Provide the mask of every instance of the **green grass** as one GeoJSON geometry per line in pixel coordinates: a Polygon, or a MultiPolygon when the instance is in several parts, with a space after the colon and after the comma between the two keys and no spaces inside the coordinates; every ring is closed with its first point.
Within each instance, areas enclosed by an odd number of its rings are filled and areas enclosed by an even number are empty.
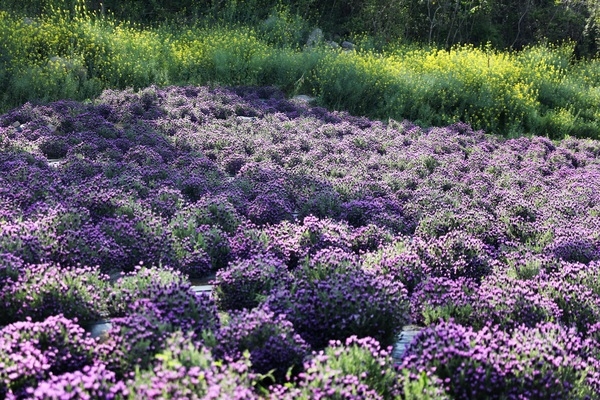
{"type": "Polygon", "coordinates": [[[427,126],[464,121],[489,132],[509,136],[537,134],[557,138],[568,136],[600,138],[600,60],[572,61],[573,46],[537,46],[511,53],[465,45],[446,50],[420,48],[397,44],[380,53],[359,45],[356,51],[344,52],[324,45],[314,48],[300,46],[302,22],[283,12],[273,17],[268,23],[251,27],[212,25],[142,27],[81,12],[76,16],[59,11],[49,16],[29,19],[0,12],[0,113],[29,101],[49,101],[66,98],[81,100],[93,98],[106,88],[140,88],[152,85],[276,85],[289,95],[303,93],[315,95],[321,105],[387,121],[408,119],[427,126]]]}

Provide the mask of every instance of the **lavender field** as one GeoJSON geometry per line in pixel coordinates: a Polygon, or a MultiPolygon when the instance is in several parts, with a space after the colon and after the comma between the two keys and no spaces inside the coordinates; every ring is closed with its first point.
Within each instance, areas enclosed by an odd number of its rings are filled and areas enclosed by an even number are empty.
{"type": "Polygon", "coordinates": [[[240,87],[232,89],[189,86],[118,91],[108,90],[91,102],[60,101],[44,105],[26,104],[0,116],[0,398],[21,399],[195,399],[591,399],[600,397],[600,141],[588,139],[500,138],[462,124],[424,129],[407,121],[379,122],[286,99],[277,89],[240,87]],[[392,347],[406,324],[423,328],[399,359],[392,356],[392,347]],[[193,292],[191,280],[214,276],[212,294],[193,292]],[[110,321],[112,328],[99,337],[90,337],[89,326],[99,320],[110,321]]]}

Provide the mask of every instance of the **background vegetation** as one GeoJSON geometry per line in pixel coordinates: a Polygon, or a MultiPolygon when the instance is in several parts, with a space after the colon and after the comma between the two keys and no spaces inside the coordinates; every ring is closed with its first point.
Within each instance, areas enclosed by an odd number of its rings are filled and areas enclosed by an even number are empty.
{"type": "Polygon", "coordinates": [[[409,119],[423,125],[446,125],[460,120],[487,131],[504,135],[538,134],[556,138],[569,136],[600,138],[600,62],[597,57],[600,6],[593,0],[549,1],[405,1],[359,0],[329,4],[310,0],[291,2],[266,0],[178,1],[92,1],[70,0],[20,1],[4,0],[0,14],[0,112],[30,101],[46,101],[67,98],[82,100],[92,98],[106,88],[144,87],[150,85],[277,85],[289,95],[303,93],[315,95],[321,105],[379,119],[409,119]],[[307,39],[317,26],[323,29],[323,41],[307,46],[307,39]],[[351,40],[356,47],[349,51],[332,47],[330,40],[351,40]]]}
{"type": "Polygon", "coordinates": [[[336,35],[345,36],[363,33],[391,43],[400,39],[421,43],[436,44],[447,49],[456,44],[470,43],[476,45],[491,43],[497,48],[504,49],[508,48],[517,49],[546,40],[552,42],[575,41],[579,55],[590,56],[597,50],[600,37],[600,4],[595,0],[356,0],[328,2],[313,0],[292,1],[288,0],[151,0],[147,1],[129,0],[4,0],[2,7],[8,11],[13,11],[29,16],[37,16],[50,13],[57,9],[73,10],[82,3],[87,9],[122,20],[148,25],[165,22],[194,23],[200,20],[208,20],[239,24],[255,25],[269,18],[275,10],[286,10],[313,25],[322,27],[332,38],[336,35]]]}

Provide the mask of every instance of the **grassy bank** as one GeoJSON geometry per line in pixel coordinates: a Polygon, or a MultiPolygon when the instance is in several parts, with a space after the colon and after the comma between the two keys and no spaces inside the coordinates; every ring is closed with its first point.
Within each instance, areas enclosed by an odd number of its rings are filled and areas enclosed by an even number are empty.
{"type": "Polygon", "coordinates": [[[572,47],[536,46],[512,53],[470,46],[454,47],[451,51],[397,45],[380,52],[372,51],[366,40],[351,51],[336,50],[326,44],[310,48],[299,45],[304,39],[300,37],[293,18],[284,13],[273,16],[268,26],[263,24],[254,28],[218,26],[164,26],[147,28],[81,13],[79,17],[57,12],[52,16],[29,19],[0,12],[0,112],[28,101],[46,101],[67,98],[82,100],[92,98],[107,88],[145,87],[151,84],[164,85],[210,84],[229,85],[276,85],[288,94],[307,93],[315,95],[322,105],[380,119],[409,119],[424,125],[443,125],[464,120],[479,129],[508,136],[535,134],[558,138],[568,136],[600,138],[600,62],[596,60],[572,62],[572,47]]]}

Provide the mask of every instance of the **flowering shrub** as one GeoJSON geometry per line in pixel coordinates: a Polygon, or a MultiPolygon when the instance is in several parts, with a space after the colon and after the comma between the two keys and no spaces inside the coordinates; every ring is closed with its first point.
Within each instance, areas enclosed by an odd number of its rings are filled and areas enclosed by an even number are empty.
{"type": "Polygon", "coordinates": [[[146,301],[152,304],[155,312],[155,316],[185,331],[192,330],[199,334],[205,329],[215,329],[217,322],[216,306],[212,298],[205,293],[195,293],[188,281],[181,280],[181,275],[170,276],[162,270],[147,271],[141,270],[139,280],[124,282],[128,277],[122,278],[121,283],[124,287],[112,300],[118,300],[120,305],[126,302],[124,308],[111,308],[116,311],[115,315],[119,315],[119,310],[125,316],[139,314],[148,314],[144,307],[146,301]],[[147,286],[142,286],[145,280],[154,276],[163,277],[163,282],[147,281],[147,286]],[[132,283],[138,285],[132,287],[132,283]]]}
{"type": "Polygon", "coordinates": [[[355,227],[365,226],[369,224],[373,224],[391,229],[393,232],[404,233],[410,231],[410,225],[403,217],[404,212],[401,206],[397,201],[383,198],[367,198],[360,200],[352,200],[341,205],[341,215],[343,219],[347,220],[349,224],[355,227]]]}
{"type": "Polygon", "coordinates": [[[344,343],[337,341],[331,341],[325,349],[313,354],[308,361],[304,363],[304,371],[294,381],[294,386],[276,386],[272,392],[273,398],[283,398],[287,399],[298,398],[306,399],[313,398],[330,398],[351,399],[368,398],[379,399],[398,398],[401,392],[400,379],[395,370],[389,349],[381,349],[379,343],[374,339],[367,337],[360,339],[355,336],[351,336],[346,339],[344,343]]]}
{"type": "Polygon", "coordinates": [[[334,250],[339,249],[345,252],[349,252],[353,249],[350,245],[353,239],[351,229],[347,224],[327,219],[320,220],[313,216],[307,216],[302,221],[301,225],[292,224],[286,221],[276,225],[266,227],[263,231],[266,239],[266,250],[282,258],[291,269],[295,268],[301,260],[307,257],[311,257],[321,251],[329,249],[334,250]]]}
{"type": "Polygon", "coordinates": [[[150,300],[142,299],[136,301],[131,305],[139,311],[122,317],[111,319],[111,326],[106,335],[108,339],[99,346],[97,351],[99,359],[108,366],[110,370],[114,371],[119,379],[126,377],[137,367],[144,369],[148,368],[153,360],[156,353],[163,349],[165,341],[169,334],[179,328],[164,318],[161,312],[150,300]]]}
{"type": "Polygon", "coordinates": [[[0,293],[0,323],[6,324],[23,320],[27,317],[34,321],[40,321],[57,314],[62,314],[67,318],[76,318],[83,323],[98,320],[106,312],[105,299],[108,289],[108,276],[102,274],[96,269],[90,267],[68,268],[53,264],[20,265],[12,262],[11,266],[5,267],[6,278],[3,289],[0,293]]]}
{"type": "Polygon", "coordinates": [[[231,263],[228,268],[217,272],[213,288],[216,303],[221,310],[240,310],[244,308],[250,309],[255,307],[262,301],[277,287],[285,284],[291,277],[286,267],[281,260],[267,255],[263,255],[231,263]]]}
{"type": "Polygon", "coordinates": [[[389,244],[382,246],[377,250],[366,254],[362,264],[364,269],[374,271],[374,273],[384,276],[392,280],[401,282],[407,290],[410,296],[418,285],[430,272],[429,268],[421,259],[418,254],[414,251],[402,240],[397,240],[389,244]]]}
{"type": "Polygon", "coordinates": [[[4,288],[9,286],[13,284],[18,278],[21,273],[21,269],[23,268],[23,261],[19,258],[13,255],[4,253],[5,254],[0,254],[0,289],[4,290],[4,288]]]}
{"type": "Polygon", "coordinates": [[[113,316],[119,317],[125,315],[130,305],[138,299],[145,298],[153,299],[159,291],[172,285],[187,287],[187,292],[189,289],[189,284],[185,277],[180,273],[169,268],[145,267],[140,263],[133,271],[126,273],[121,273],[121,276],[112,284],[111,291],[107,299],[108,312],[113,316]]]}
{"type": "Polygon", "coordinates": [[[583,285],[575,283],[570,283],[562,280],[551,279],[541,283],[541,291],[544,295],[555,303],[561,311],[560,319],[563,324],[568,327],[576,327],[579,332],[586,334],[590,326],[600,321],[600,298],[596,295],[590,289],[583,285]]]}
{"type": "Polygon", "coordinates": [[[390,243],[393,237],[387,230],[382,228],[377,225],[373,224],[356,229],[352,234],[352,249],[355,253],[362,254],[376,250],[382,245],[390,243]]]}
{"type": "Polygon", "coordinates": [[[258,395],[254,392],[253,387],[255,376],[250,370],[250,362],[245,358],[225,364],[214,359],[209,350],[195,342],[180,332],[175,332],[167,339],[164,350],[156,355],[157,364],[153,369],[145,370],[136,370],[135,376],[127,384],[127,388],[131,396],[138,398],[156,399],[173,398],[199,399],[204,398],[224,398],[240,400],[259,399],[258,395]]]}
{"type": "Polygon", "coordinates": [[[392,282],[356,269],[333,271],[314,280],[310,270],[300,271],[291,283],[273,292],[264,303],[276,314],[284,314],[293,324],[297,332],[315,349],[322,348],[331,340],[342,340],[353,335],[361,337],[371,336],[385,344],[391,344],[405,321],[408,305],[406,291],[400,283],[392,282]]]}
{"type": "Polygon", "coordinates": [[[227,234],[216,225],[212,226],[201,223],[208,222],[204,210],[201,205],[185,208],[176,213],[171,220],[170,227],[172,234],[174,253],[180,269],[192,277],[202,277],[211,271],[223,268],[229,260],[230,249],[227,234]]]}
{"type": "Polygon", "coordinates": [[[231,250],[231,258],[232,260],[249,258],[267,253],[267,248],[268,238],[261,228],[250,222],[246,222],[241,224],[233,235],[229,238],[229,246],[231,250]]]}
{"type": "MultiPolygon", "coordinates": [[[[0,117],[0,325],[27,319],[41,321],[60,312],[83,324],[108,315],[113,328],[98,341],[96,355],[75,369],[27,378],[17,390],[29,396],[56,390],[66,395],[121,396],[122,382],[127,382],[128,397],[193,396],[194,391],[253,398],[259,381],[263,397],[312,397],[337,395],[343,398],[410,396],[426,389],[431,397],[548,397],[597,397],[600,305],[599,223],[600,145],[592,140],[571,139],[555,142],[543,137],[501,139],[461,124],[423,129],[407,121],[375,122],[289,100],[274,89],[247,88],[155,87],[140,90],[108,91],[90,104],[63,101],[45,105],[26,104],[0,117]],[[314,350],[324,349],[331,340],[343,341],[352,336],[371,337],[386,346],[394,343],[404,323],[428,325],[423,337],[405,355],[397,377],[383,373],[392,394],[368,379],[374,373],[336,364],[335,370],[320,366],[302,378],[285,383],[286,367],[299,367],[304,348],[294,331],[314,350]],[[213,295],[195,295],[188,277],[201,277],[217,272],[213,295]],[[205,359],[210,375],[181,360],[182,345],[189,359],[205,359]],[[219,330],[217,307],[232,314],[230,324],[219,330]],[[280,385],[269,386],[261,374],[272,369],[280,385]],[[168,364],[154,357],[171,353],[168,364]],[[178,330],[186,339],[168,340],[178,330]],[[149,381],[165,388],[153,393],[149,381]],[[229,387],[240,382],[240,393],[229,387]]],[[[381,358],[349,345],[335,345],[334,354],[368,363],[381,358]]],[[[40,352],[25,349],[22,359],[41,360],[40,352]]],[[[334,365],[333,356],[322,365],[334,365]]]]}
{"type": "Polygon", "coordinates": [[[245,310],[233,313],[225,325],[216,333],[215,340],[216,344],[212,350],[215,357],[222,358],[229,361],[239,360],[245,352],[249,352],[252,371],[264,375],[271,372],[276,382],[282,383],[287,375],[299,372],[305,355],[309,353],[310,348],[302,338],[295,332],[292,324],[282,315],[276,315],[267,309],[257,308],[251,311],[245,310]]]}
{"type": "Polygon", "coordinates": [[[219,326],[214,302],[204,293],[196,295],[190,291],[184,291],[180,286],[172,285],[154,291],[153,298],[141,298],[132,303],[125,317],[114,318],[108,334],[109,340],[100,347],[101,358],[120,376],[125,376],[137,366],[143,369],[148,368],[153,360],[154,355],[164,348],[165,341],[170,334],[176,331],[180,331],[192,334],[196,338],[200,338],[205,330],[214,330],[219,326]]]}
{"type": "Polygon", "coordinates": [[[114,218],[104,218],[99,225],[104,234],[113,239],[119,248],[122,249],[122,258],[118,260],[120,269],[124,271],[130,271],[141,262],[148,264],[158,264],[170,260],[170,256],[171,250],[168,245],[167,233],[163,226],[161,226],[160,220],[153,217],[147,219],[140,217],[129,218],[124,216],[114,218]]]}
{"type": "Polygon", "coordinates": [[[558,259],[569,262],[578,262],[587,264],[593,261],[600,260],[600,237],[597,232],[592,232],[581,229],[572,229],[566,232],[562,232],[554,238],[553,242],[546,247],[545,251],[551,254],[558,259]]]}
{"type": "Polygon", "coordinates": [[[40,322],[32,322],[29,318],[24,321],[16,322],[5,327],[0,332],[0,390],[0,396],[14,396],[18,398],[24,395],[28,388],[35,388],[39,382],[59,374],[77,371],[86,366],[93,364],[94,356],[95,340],[91,339],[78,324],[60,315],[49,317],[40,322]]]}
{"type": "Polygon", "coordinates": [[[358,256],[352,253],[347,252],[339,248],[327,248],[317,252],[315,255],[304,258],[301,269],[295,271],[295,275],[307,280],[314,279],[312,280],[325,279],[332,274],[338,273],[353,272],[360,269],[360,260],[358,256]]]}
{"type": "Polygon", "coordinates": [[[550,322],[558,322],[564,318],[564,310],[552,299],[543,294],[543,276],[539,280],[528,280],[522,281],[499,275],[497,276],[492,275],[485,278],[477,290],[477,295],[473,298],[474,310],[472,318],[474,328],[479,328],[486,324],[496,324],[508,332],[523,327],[533,328],[541,323],[550,322]]]}
{"type": "Polygon", "coordinates": [[[402,359],[401,368],[406,368],[416,373],[425,372],[435,375],[444,382],[450,395],[463,398],[500,398],[521,396],[551,398],[597,396],[597,390],[586,384],[586,377],[592,373],[590,364],[587,359],[582,341],[575,331],[570,331],[554,324],[541,324],[534,328],[522,327],[510,335],[496,327],[485,327],[477,332],[469,328],[450,322],[443,322],[422,332],[411,344],[402,359]]]}
{"type": "Polygon", "coordinates": [[[0,228],[0,250],[5,254],[9,254],[19,258],[28,263],[39,263],[46,258],[46,255],[41,242],[37,234],[39,228],[37,224],[27,221],[10,224],[3,224],[0,228]]]}
{"type": "Polygon", "coordinates": [[[412,323],[430,325],[436,323],[440,320],[448,320],[452,319],[458,322],[466,325],[470,325],[476,322],[474,310],[477,287],[476,283],[471,279],[462,277],[454,280],[441,277],[433,277],[417,285],[410,301],[412,323]]]}
{"type": "Polygon", "coordinates": [[[114,400],[126,397],[129,393],[123,381],[117,381],[115,373],[107,369],[105,365],[101,363],[96,363],[92,365],[86,365],[80,371],[69,372],[59,375],[53,376],[49,379],[41,382],[34,388],[27,388],[27,396],[34,399],[43,399],[52,400],[84,398],[101,398],[109,400],[114,400]]]}
{"type": "Polygon", "coordinates": [[[422,260],[429,268],[431,275],[436,276],[453,278],[462,277],[466,277],[474,279],[479,279],[491,272],[493,260],[490,248],[481,241],[469,235],[459,231],[453,231],[438,238],[434,238],[426,243],[421,242],[417,244],[417,252],[422,260]]]}

